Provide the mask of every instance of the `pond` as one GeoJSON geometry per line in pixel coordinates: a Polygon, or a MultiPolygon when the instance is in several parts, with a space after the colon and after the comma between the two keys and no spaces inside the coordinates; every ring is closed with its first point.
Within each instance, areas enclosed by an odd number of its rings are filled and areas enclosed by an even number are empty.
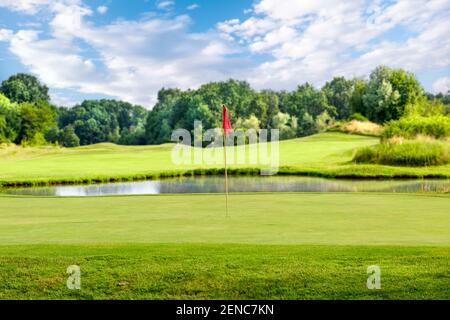
{"type": "MultiPolygon", "coordinates": [[[[376,180],[342,180],[304,177],[282,176],[274,176],[272,177],[229,177],[229,192],[236,192],[393,192],[450,192],[450,180],[390,180],[386,181],[376,180]]],[[[58,186],[18,188],[10,188],[0,189],[0,193],[14,195],[51,196],[64,196],[68,197],[79,196],[130,195],[180,194],[189,193],[224,193],[224,177],[211,176],[213,177],[195,177],[133,182],[69,186],[58,186]]]]}

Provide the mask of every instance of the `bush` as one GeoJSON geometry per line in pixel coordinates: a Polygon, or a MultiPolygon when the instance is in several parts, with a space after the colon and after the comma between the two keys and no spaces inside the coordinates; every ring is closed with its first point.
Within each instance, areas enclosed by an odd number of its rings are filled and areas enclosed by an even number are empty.
{"type": "Polygon", "coordinates": [[[385,127],[383,138],[387,139],[395,137],[401,137],[409,139],[413,139],[420,135],[423,136],[430,136],[439,139],[450,137],[450,116],[434,116],[430,117],[412,116],[399,119],[399,120],[389,122],[385,127]]]}
{"type": "Polygon", "coordinates": [[[366,147],[358,150],[353,160],[358,163],[367,163],[406,166],[421,166],[442,165],[450,163],[450,144],[440,141],[417,141],[407,140],[400,143],[385,143],[372,147],[366,147]]]}
{"type": "Polygon", "coordinates": [[[64,129],[60,131],[58,139],[61,145],[65,147],[76,147],[80,145],[80,140],[79,138],[76,134],[72,125],[67,125],[64,129]]]}
{"type": "Polygon", "coordinates": [[[355,120],[362,122],[367,122],[369,121],[368,118],[367,118],[360,113],[353,113],[349,118],[348,120],[350,121],[355,120]]]}

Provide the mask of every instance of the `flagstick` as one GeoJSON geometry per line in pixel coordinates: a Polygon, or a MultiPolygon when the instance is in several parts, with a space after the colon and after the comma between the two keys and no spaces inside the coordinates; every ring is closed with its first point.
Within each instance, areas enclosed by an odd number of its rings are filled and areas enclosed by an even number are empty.
{"type": "Polygon", "coordinates": [[[224,156],[225,174],[225,187],[226,205],[226,217],[228,217],[228,184],[227,165],[227,133],[225,129],[224,132],[224,156]]]}

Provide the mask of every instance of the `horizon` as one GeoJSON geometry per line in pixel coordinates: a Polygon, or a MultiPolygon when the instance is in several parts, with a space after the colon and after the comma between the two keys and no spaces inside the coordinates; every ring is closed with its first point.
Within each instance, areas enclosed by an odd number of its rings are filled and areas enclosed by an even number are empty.
{"type": "Polygon", "coordinates": [[[157,91],[162,88],[196,89],[203,84],[231,79],[246,81],[255,89],[292,90],[298,85],[307,82],[319,88],[335,76],[354,77],[367,77],[376,66],[382,64],[395,68],[402,68],[415,74],[427,92],[447,92],[450,88],[450,40],[447,33],[450,28],[450,2],[438,0],[428,1],[379,1],[374,4],[367,1],[346,2],[330,0],[309,4],[305,1],[285,1],[281,6],[273,0],[237,1],[222,3],[201,0],[154,1],[150,0],[134,1],[133,7],[117,0],[94,1],[72,0],[0,0],[0,78],[4,80],[14,73],[22,72],[35,74],[49,87],[52,100],[55,104],[70,107],[85,100],[106,99],[122,100],[151,109],[156,102],[157,91]]]}

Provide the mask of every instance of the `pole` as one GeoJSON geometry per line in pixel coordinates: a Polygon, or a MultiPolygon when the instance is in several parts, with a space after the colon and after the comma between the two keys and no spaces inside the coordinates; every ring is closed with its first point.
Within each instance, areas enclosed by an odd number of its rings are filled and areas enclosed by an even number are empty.
{"type": "Polygon", "coordinates": [[[226,206],[226,217],[228,217],[228,184],[227,165],[227,133],[225,129],[224,130],[224,157],[225,175],[225,188],[226,206]]]}

